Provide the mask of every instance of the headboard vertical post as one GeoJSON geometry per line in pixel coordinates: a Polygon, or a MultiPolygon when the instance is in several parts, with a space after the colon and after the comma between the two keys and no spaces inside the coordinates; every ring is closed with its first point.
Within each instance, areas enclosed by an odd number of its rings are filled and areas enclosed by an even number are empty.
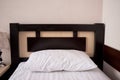
{"type": "Polygon", "coordinates": [[[36,30],[36,37],[39,38],[40,36],[40,31],[38,30],[36,30]]]}
{"type": "Polygon", "coordinates": [[[105,25],[103,24],[95,24],[96,28],[97,26],[95,33],[95,56],[94,54],[95,58],[94,56],[95,62],[95,63],[100,64],[102,65],[97,66],[101,69],[103,69],[103,53],[104,39],[105,25]]]}
{"type": "Polygon", "coordinates": [[[19,29],[19,24],[17,23],[11,23],[10,26],[10,40],[11,54],[11,61],[13,65],[14,63],[14,65],[19,63],[19,31],[18,27],[19,29]],[[15,55],[15,53],[16,53],[16,54],[15,55]]]}
{"type": "Polygon", "coordinates": [[[73,33],[73,37],[76,38],[77,36],[77,30],[74,30],[73,33]]]}

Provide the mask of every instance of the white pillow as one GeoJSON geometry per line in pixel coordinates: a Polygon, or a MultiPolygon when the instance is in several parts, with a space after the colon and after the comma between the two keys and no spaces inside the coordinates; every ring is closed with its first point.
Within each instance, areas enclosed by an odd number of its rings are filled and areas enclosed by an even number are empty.
{"type": "Polygon", "coordinates": [[[32,71],[43,71],[47,72],[54,71],[59,71],[63,70],[70,71],[81,71],[93,69],[97,67],[94,63],[85,52],[81,51],[73,50],[43,50],[41,51],[33,52],[30,56],[28,60],[27,60],[25,64],[25,68],[30,69],[32,71]]]}

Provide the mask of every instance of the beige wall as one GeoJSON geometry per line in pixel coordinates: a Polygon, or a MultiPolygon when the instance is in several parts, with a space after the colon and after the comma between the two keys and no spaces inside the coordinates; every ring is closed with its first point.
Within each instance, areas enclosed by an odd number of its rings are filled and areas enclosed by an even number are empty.
{"type": "Polygon", "coordinates": [[[1,31],[9,32],[9,23],[15,23],[13,22],[24,23],[51,23],[55,24],[60,23],[68,23],[72,24],[76,23],[80,24],[81,23],[98,23],[102,21],[102,0],[0,0],[0,31],[1,31]]]}
{"type": "MultiPolygon", "coordinates": [[[[103,0],[103,21],[106,25],[106,31],[105,40],[105,44],[114,48],[118,50],[120,50],[120,0],[103,0]]],[[[120,80],[120,72],[119,72],[110,66],[109,64],[105,63],[104,64],[104,70],[106,73],[107,74],[113,79],[111,80],[120,80]]]]}

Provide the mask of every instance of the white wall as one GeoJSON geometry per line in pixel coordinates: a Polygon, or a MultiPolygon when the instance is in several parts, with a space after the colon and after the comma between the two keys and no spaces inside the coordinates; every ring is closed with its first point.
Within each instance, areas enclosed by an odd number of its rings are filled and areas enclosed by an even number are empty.
{"type": "MultiPolygon", "coordinates": [[[[106,30],[105,33],[106,31],[105,40],[105,44],[114,48],[118,50],[120,50],[120,0],[103,0],[103,24],[104,22],[106,26],[106,30]]],[[[106,74],[112,78],[112,80],[120,80],[120,72],[116,70],[108,64],[106,63],[104,63],[104,70],[106,74]]]]}
{"type": "Polygon", "coordinates": [[[54,23],[52,24],[59,23],[71,23],[69,24],[75,23],[79,23],[77,24],[84,23],[100,23],[102,20],[102,0],[0,0],[0,31],[10,32],[9,31],[9,23],[16,23],[14,22],[23,23],[54,23]]]}
{"type": "Polygon", "coordinates": [[[106,44],[109,46],[110,46],[116,49],[120,50],[120,35],[119,37],[120,31],[120,0],[103,0],[103,22],[105,23],[106,27],[105,43],[106,44]]]}

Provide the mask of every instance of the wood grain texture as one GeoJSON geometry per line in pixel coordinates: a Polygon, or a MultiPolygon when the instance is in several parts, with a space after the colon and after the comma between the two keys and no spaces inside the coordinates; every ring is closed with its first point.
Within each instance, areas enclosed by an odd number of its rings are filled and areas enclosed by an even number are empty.
{"type": "Polygon", "coordinates": [[[106,45],[104,45],[104,60],[113,67],[119,71],[120,71],[120,51],[117,50],[113,48],[106,45]]]}

